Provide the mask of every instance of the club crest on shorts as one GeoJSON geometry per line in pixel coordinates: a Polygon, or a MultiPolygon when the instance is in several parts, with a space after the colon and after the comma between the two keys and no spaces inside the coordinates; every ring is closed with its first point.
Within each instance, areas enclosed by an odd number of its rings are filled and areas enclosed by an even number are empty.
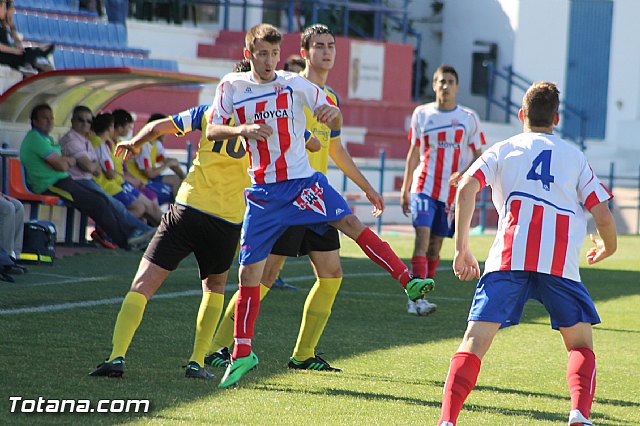
{"type": "Polygon", "coordinates": [[[326,210],[323,195],[323,188],[316,182],[314,186],[310,188],[306,188],[302,191],[300,195],[293,203],[296,206],[301,210],[310,210],[323,215],[326,216],[326,210]]]}

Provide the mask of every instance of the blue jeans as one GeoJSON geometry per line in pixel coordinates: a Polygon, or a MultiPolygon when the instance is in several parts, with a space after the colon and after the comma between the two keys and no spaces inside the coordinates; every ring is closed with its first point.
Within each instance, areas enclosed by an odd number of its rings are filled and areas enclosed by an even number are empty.
{"type": "Polygon", "coordinates": [[[114,208],[122,220],[128,227],[132,228],[136,231],[145,232],[151,230],[151,227],[130,213],[125,205],[105,192],[97,182],[93,180],[81,179],[83,180],[75,180],[80,184],[88,188],[101,193],[106,196],[106,197],[114,208]]]}

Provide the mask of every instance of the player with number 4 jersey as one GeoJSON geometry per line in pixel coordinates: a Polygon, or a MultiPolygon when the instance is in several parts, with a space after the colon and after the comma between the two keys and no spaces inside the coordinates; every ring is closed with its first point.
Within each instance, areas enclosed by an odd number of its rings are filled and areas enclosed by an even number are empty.
{"type": "Polygon", "coordinates": [[[458,187],[456,207],[455,251],[453,266],[455,275],[462,281],[480,277],[479,264],[469,249],[469,230],[477,192],[486,185],[491,186],[493,202],[499,214],[498,231],[485,265],[485,271],[478,283],[468,319],[468,326],[462,342],[453,357],[444,387],[440,426],[454,426],[466,398],[475,385],[483,358],[499,328],[518,324],[526,301],[531,298],[540,301],[548,311],[552,328],[560,331],[569,355],[566,377],[571,397],[569,426],[592,425],[589,418],[596,385],[596,363],[593,348],[592,325],[601,322],[595,306],[580,278],[578,267],[579,253],[586,234],[586,222],[583,207],[590,211],[601,239],[590,237],[596,246],[587,251],[587,263],[594,264],[613,254],[617,247],[616,227],[607,202],[613,197],[593,172],[582,151],[553,134],[553,126],[558,124],[559,91],[553,83],[539,82],[533,84],[525,93],[519,117],[524,124],[524,132],[491,147],[467,170],[458,187]]]}

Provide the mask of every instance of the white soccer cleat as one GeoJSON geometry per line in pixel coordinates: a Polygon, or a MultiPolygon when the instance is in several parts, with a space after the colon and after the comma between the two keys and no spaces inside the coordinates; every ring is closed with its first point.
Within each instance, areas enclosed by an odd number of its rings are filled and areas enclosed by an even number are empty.
{"type": "Polygon", "coordinates": [[[568,424],[570,425],[568,426],[593,426],[593,424],[589,419],[585,418],[579,410],[575,409],[570,411],[568,424]]]}
{"type": "Polygon", "coordinates": [[[413,300],[408,300],[407,305],[407,312],[410,314],[414,315],[418,315],[417,306],[416,302],[412,301],[413,300]]]}
{"type": "Polygon", "coordinates": [[[416,301],[416,307],[417,315],[420,316],[427,316],[433,313],[437,310],[437,305],[429,302],[428,300],[424,299],[420,299],[416,301]]]}
{"type": "Polygon", "coordinates": [[[444,421],[442,422],[437,426],[454,426],[454,424],[450,422],[444,421]]]}

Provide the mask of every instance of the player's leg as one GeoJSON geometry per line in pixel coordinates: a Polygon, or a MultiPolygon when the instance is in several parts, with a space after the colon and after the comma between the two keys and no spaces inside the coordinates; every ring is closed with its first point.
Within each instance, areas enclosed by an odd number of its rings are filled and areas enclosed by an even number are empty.
{"type": "Polygon", "coordinates": [[[226,388],[236,383],[249,371],[258,365],[258,359],[252,350],[252,340],[254,333],[254,326],[260,309],[260,282],[266,259],[253,263],[240,265],[239,275],[240,279],[238,299],[236,303],[234,325],[234,345],[231,360],[219,385],[220,388],[226,388]]]}
{"type": "Polygon", "coordinates": [[[522,271],[498,271],[483,275],[478,283],[468,318],[469,323],[461,344],[452,358],[444,387],[440,419],[438,425],[455,425],[465,400],[475,385],[481,366],[481,360],[488,350],[500,326],[514,325],[519,323],[524,305],[528,298],[531,286],[530,273],[522,271]]]}
{"type": "Polygon", "coordinates": [[[414,225],[415,236],[414,241],[414,249],[411,261],[412,269],[412,275],[421,278],[426,278],[428,273],[427,266],[427,259],[426,255],[429,244],[429,240],[431,233],[430,227],[426,226],[418,226],[414,225]]]}
{"type": "Polygon", "coordinates": [[[139,267],[130,289],[125,297],[115,323],[112,340],[112,351],[109,357],[94,370],[89,375],[98,376],[120,377],[124,372],[124,358],[136,331],[140,324],[148,301],[166,279],[170,271],[154,264],[145,258],[140,261],[139,267]]]}
{"type": "Polygon", "coordinates": [[[307,296],[304,306],[302,320],[295,348],[289,363],[289,368],[300,369],[309,369],[327,371],[341,371],[331,366],[316,354],[316,348],[322,334],[330,316],[332,307],[342,281],[342,268],[340,262],[339,249],[340,245],[338,232],[332,228],[323,235],[319,235],[312,231],[307,230],[302,253],[308,253],[314,269],[317,280],[307,296]]]}
{"type": "Polygon", "coordinates": [[[172,205],[163,220],[145,252],[133,281],[129,292],[125,297],[115,325],[112,339],[113,347],[111,355],[90,374],[96,376],[121,376],[124,370],[124,358],[134,335],[142,319],[147,302],[162,284],[170,272],[176,269],[179,264],[192,250],[188,240],[185,236],[189,236],[189,224],[194,222],[194,217],[204,214],[183,206],[172,205]]]}
{"type": "Polygon", "coordinates": [[[560,327],[560,331],[569,355],[566,377],[570,391],[571,399],[570,425],[591,425],[589,419],[596,388],[596,359],[593,349],[592,328],[591,323],[580,322],[571,327],[560,327]]]}
{"type": "Polygon", "coordinates": [[[433,289],[433,280],[416,278],[410,276],[408,268],[395,253],[388,243],[379,238],[376,234],[367,227],[366,228],[355,215],[350,214],[330,224],[355,241],[366,255],[375,263],[383,268],[396,280],[401,284],[410,299],[415,300],[423,297],[425,293],[433,289]]]}
{"type": "MultiPolygon", "coordinates": [[[[229,351],[233,343],[235,313],[235,309],[239,294],[239,289],[230,299],[226,308],[223,316],[210,344],[204,361],[208,365],[219,367],[227,367],[230,358],[229,351]]],[[[260,288],[260,300],[264,299],[269,291],[278,273],[280,266],[284,262],[285,256],[270,254],[267,259],[261,281],[260,288]]]]}
{"type": "Polygon", "coordinates": [[[584,284],[580,282],[545,274],[536,274],[541,301],[549,313],[552,328],[560,331],[566,348],[569,353],[566,375],[571,397],[571,409],[569,417],[569,425],[592,425],[589,420],[591,408],[596,388],[596,359],[593,348],[592,325],[600,322],[595,306],[584,284]]]}
{"type": "Polygon", "coordinates": [[[437,425],[455,425],[465,400],[476,384],[481,365],[481,360],[488,350],[500,326],[500,323],[477,321],[470,321],[462,341],[457,351],[451,359],[450,365],[443,391],[441,415],[437,425]]]}
{"type": "Polygon", "coordinates": [[[196,327],[193,350],[186,368],[185,376],[189,378],[197,378],[210,379],[214,377],[204,369],[204,358],[219,320],[224,304],[224,290],[226,283],[228,274],[228,270],[220,274],[211,274],[202,280],[202,284],[203,294],[196,321],[196,327]]]}
{"type": "Polygon", "coordinates": [[[444,239],[445,238],[432,232],[430,236],[427,252],[427,258],[426,256],[427,264],[427,278],[434,278],[436,273],[440,258],[440,254],[442,247],[444,239]]]}

